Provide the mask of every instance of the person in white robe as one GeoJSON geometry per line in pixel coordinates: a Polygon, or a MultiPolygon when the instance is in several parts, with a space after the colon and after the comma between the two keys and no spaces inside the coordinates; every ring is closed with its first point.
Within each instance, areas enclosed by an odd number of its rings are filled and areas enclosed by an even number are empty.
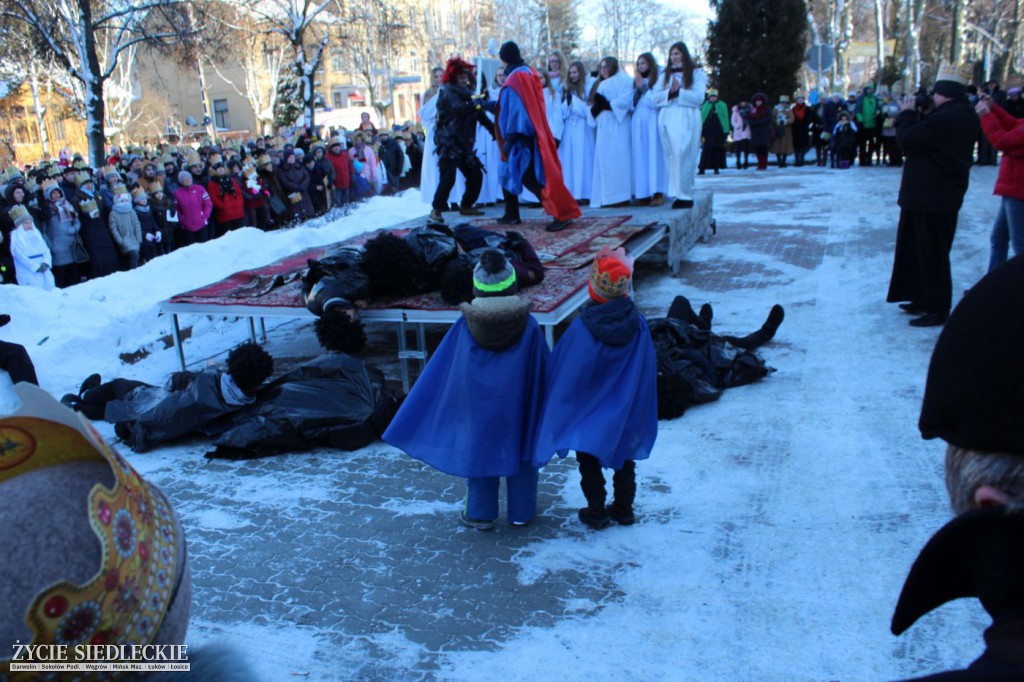
{"type": "Polygon", "coordinates": [[[663,206],[667,183],[667,174],[664,151],[658,129],[658,112],[654,102],[654,93],[657,88],[659,72],[655,59],[651,53],[643,53],[637,60],[633,86],[631,131],[633,172],[633,194],[636,199],[648,201],[650,206],[663,206]]]}
{"type": "Polygon", "coordinates": [[[633,79],[619,69],[618,59],[606,56],[601,62],[598,79],[590,93],[590,125],[595,128],[595,148],[591,205],[596,206],[628,205],[632,192],[631,121],[633,79]]]}
{"type": "Polygon", "coordinates": [[[24,206],[15,206],[9,213],[16,227],[9,233],[11,255],[14,263],[17,285],[38,287],[48,291],[55,289],[55,282],[52,270],[52,254],[40,231],[36,228],[32,217],[24,206]]]}
{"type": "Polygon", "coordinates": [[[564,123],[561,143],[558,150],[565,184],[577,202],[589,202],[592,193],[595,134],[595,129],[589,125],[590,107],[587,101],[588,95],[593,83],[589,81],[586,70],[582,62],[575,62],[568,68],[567,85],[563,90],[561,105],[564,123]]]}
{"type": "MultiPolygon", "coordinates": [[[[475,150],[484,168],[484,174],[478,204],[493,205],[502,197],[499,176],[500,150],[493,134],[482,125],[478,124],[475,150]]],[[[483,89],[490,101],[497,102],[504,79],[504,73],[502,69],[498,69],[493,81],[483,89]]]]}
{"type": "Polygon", "coordinates": [[[701,122],[700,107],[704,100],[707,81],[704,71],[695,65],[685,44],[680,42],[671,46],[669,53],[669,62],[654,94],[654,102],[659,111],[659,131],[664,149],[667,172],[667,194],[674,198],[672,209],[692,208],[695,179],[700,154],[701,122]]]}
{"type": "MultiPolygon", "coordinates": [[[[557,92],[562,93],[568,80],[567,77],[567,71],[569,64],[560,50],[553,50],[548,57],[547,68],[548,76],[552,85],[557,92]]],[[[538,68],[539,73],[543,68],[538,68]]]]}

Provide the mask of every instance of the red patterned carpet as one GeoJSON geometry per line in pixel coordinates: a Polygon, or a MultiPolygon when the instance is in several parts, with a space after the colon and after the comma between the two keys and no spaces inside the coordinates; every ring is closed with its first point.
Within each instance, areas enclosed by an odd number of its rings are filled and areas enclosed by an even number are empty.
{"type": "MultiPolygon", "coordinates": [[[[536,312],[550,312],[586,283],[588,274],[585,268],[604,244],[614,248],[645,227],[625,225],[631,216],[585,217],[574,220],[570,228],[554,233],[543,230],[549,219],[528,219],[516,226],[499,225],[490,218],[468,221],[478,226],[499,232],[513,229],[523,234],[541,256],[547,269],[544,281],[520,292],[532,300],[536,312]]],[[[309,259],[313,259],[345,243],[362,243],[373,237],[372,233],[329,245],[308,249],[259,268],[237,272],[222,280],[172,297],[169,303],[209,305],[213,313],[218,305],[288,308],[305,308],[299,278],[309,259]]],[[[445,310],[454,308],[442,300],[436,291],[418,296],[376,301],[369,307],[378,309],[399,308],[425,310],[445,310]]],[[[406,230],[394,230],[400,236],[406,230]]]]}

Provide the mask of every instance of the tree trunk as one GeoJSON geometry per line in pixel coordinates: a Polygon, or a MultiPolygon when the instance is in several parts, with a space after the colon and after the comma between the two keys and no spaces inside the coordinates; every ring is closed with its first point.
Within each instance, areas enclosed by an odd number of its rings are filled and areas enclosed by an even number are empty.
{"type": "Polygon", "coordinates": [[[91,165],[96,169],[106,165],[105,146],[105,121],[104,82],[98,56],[94,27],[92,21],[92,9],[90,0],[78,0],[79,18],[78,28],[85,58],[82,72],[78,77],[83,83],[86,100],[85,105],[87,116],[86,136],[89,142],[89,156],[91,165]]]}
{"type": "Polygon", "coordinates": [[[1002,56],[1002,61],[998,81],[1005,84],[1009,79],[1012,72],[1014,58],[1017,52],[1017,46],[1020,38],[1021,10],[1022,0],[1014,0],[1013,13],[1010,30],[1007,40],[1007,46],[1005,51],[1002,56]]]}
{"type": "Polygon", "coordinates": [[[964,48],[963,33],[966,21],[966,4],[964,0],[953,0],[952,25],[951,29],[950,60],[952,65],[957,66],[962,63],[964,54],[964,48]]]}
{"type": "Polygon", "coordinates": [[[46,125],[45,119],[46,109],[41,106],[41,102],[39,94],[39,84],[38,75],[33,67],[33,72],[29,79],[29,84],[33,102],[34,112],[39,133],[42,153],[44,156],[50,154],[48,131],[46,125]]]}
{"type": "Polygon", "coordinates": [[[874,81],[876,85],[881,82],[884,73],[885,53],[884,0],[875,0],[876,38],[876,73],[874,81]]]}

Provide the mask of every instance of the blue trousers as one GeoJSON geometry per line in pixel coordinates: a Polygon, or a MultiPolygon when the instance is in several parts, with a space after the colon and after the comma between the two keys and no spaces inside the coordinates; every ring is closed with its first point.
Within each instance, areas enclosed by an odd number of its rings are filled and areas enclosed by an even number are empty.
{"type": "Polygon", "coordinates": [[[1014,255],[1024,254],[1024,200],[1007,197],[1002,197],[1002,201],[997,213],[996,220],[990,237],[991,249],[989,271],[1000,265],[1007,260],[1009,247],[1012,243],[1014,255]]]}
{"type": "MultiPolygon", "coordinates": [[[[529,523],[536,514],[538,477],[538,470],[524,463],[516,475],[505,477],[506,482],[508,519],[510,523],[529,523]]],[[[498,516],[500,477],[467,478],[467,493],[465,503],[465,513],[468,518],[487,521],[494,521],[498,516]]]]}

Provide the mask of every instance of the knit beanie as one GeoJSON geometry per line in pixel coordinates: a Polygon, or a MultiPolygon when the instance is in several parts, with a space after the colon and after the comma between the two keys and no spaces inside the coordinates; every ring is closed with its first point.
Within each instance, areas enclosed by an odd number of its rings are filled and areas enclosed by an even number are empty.
{"type": "Polygon", "coordinates": [[[1024,257],[1016,256],[981,279],[964,297],[954,310],[939,337],[931,358],[919,424],[924,439],[941,438],[951,444],[967,449],[998,453],[1024,454],[1024,387],[1024,365],[1021,361],[1020,343],[1024,336],[1024,257]]]}
{"type": "Polygon", "coordinates": [[[626,256],[624,249],[620,247],[612,251],[606,245],[597,255],[592,264],[588,286],[588,293],[593,300],[599,303],[604,303],[613,298],[629,297],[630,286],[633,269],[633,259],[626,256]]]}
{"type": "Polygon", "coordinates": [[[515,294],[517,290],[516,274],[514,268],[510,265],[502,252],[495,249],[486,249],[481,254],[479,261],[473,270],[473,292],[475,297],[485,297],[508,296],[515,294]]]}
{"type": "Polygon", "coordinates": [[[514,41],[507,41],[500,47],[499,54],[499,58],[506,64],[517,64],[523,61],[519,47],[514,41]]]}

